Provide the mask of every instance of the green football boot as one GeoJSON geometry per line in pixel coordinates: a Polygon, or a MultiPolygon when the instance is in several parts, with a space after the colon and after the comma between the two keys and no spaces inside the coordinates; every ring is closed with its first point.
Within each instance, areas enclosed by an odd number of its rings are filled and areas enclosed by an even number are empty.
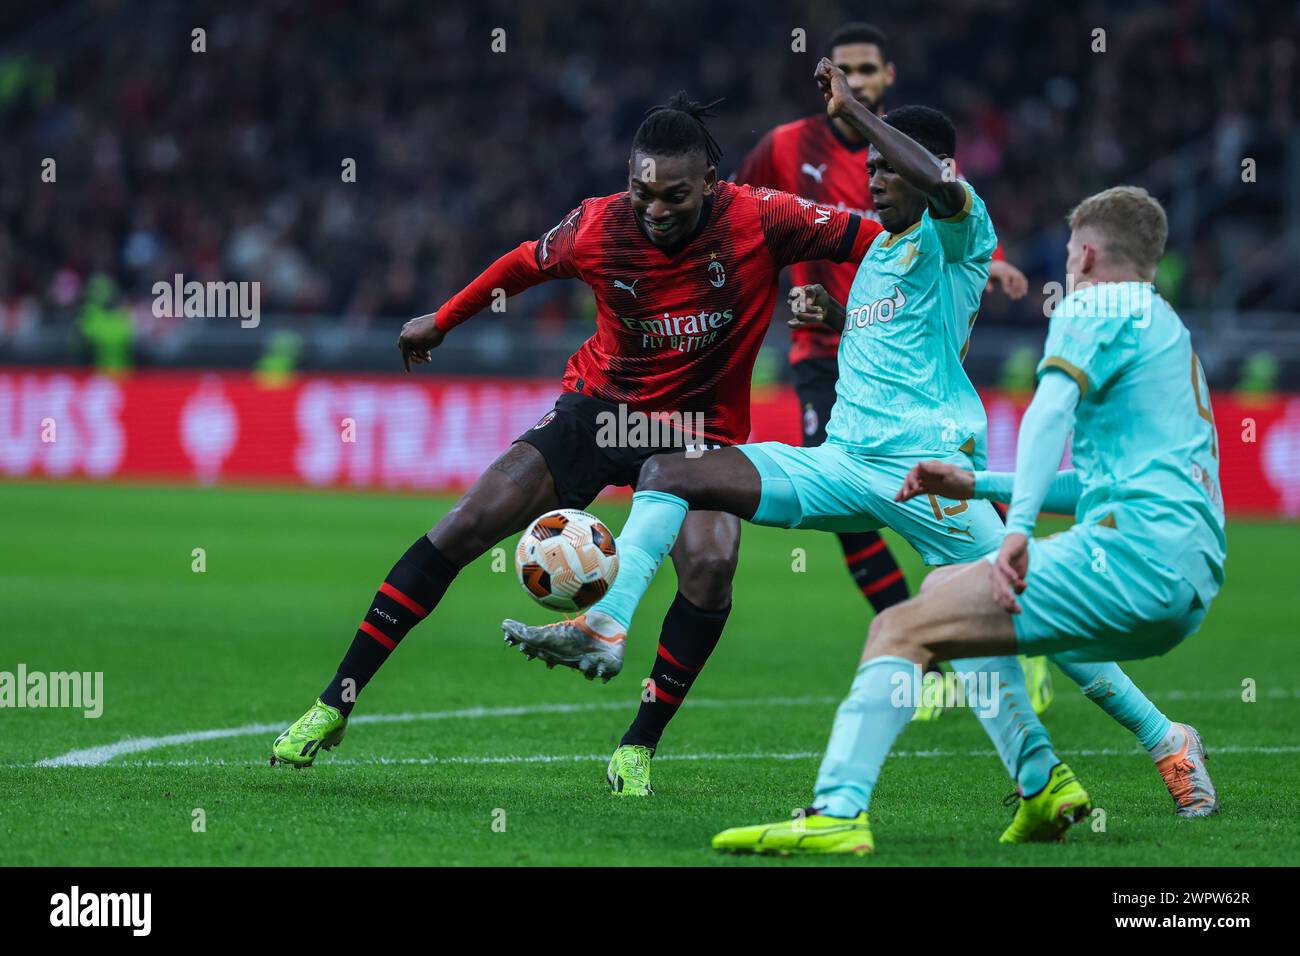
{"type": "Polygon", "coordinates": [[[732,828],[715,835],[711,842],[712,848],[721,852],[790,855],[865,855],[874,851],[874,840],[870,829],[868,812],[864,811],[851,819],[820,815],[810,810],[789,820],[769,824],[732,828]]]}
{"type": "Polygon", "coordinates": [[[945,711],[944,688],[944,669],[942,665],[939,671],[928,671],[923,675],[922,682],[921,699],[914,710],[913,721],[924,722],[930,722],[940,719],[945,711]]]}
{"type": "Polygon", "coordinates": [[[1053,768],[1046,786],[1036,794],[1027,798],[1015,792],[1007,798],[1007,805],[1018,799],[1016,815],[998,840],[1002,843],[1061,842],[1068,827],[1082,821],[1089,815],[1092,807],[1090,798],[1070,768],[1063,761],[1053,768]]]}
{"type": "Polygon", "coordinates": [[[607,768],[607,779],[611,792],[621,797],[628,796],[650,796],[653,792],[650,780],[650,770],[654,749],[641,745],[620,745],[613,754],[607,768]]]}
{"type": "Polygon", "coordinates": [[[1046,656],[1028,657],[1021,655],[1020,660],[1030,701],[1035,713],[1040,715],[1046,711],[1054,699],[1054,691],[1051,673],[1046,656]]]}
{"type": "Polygon", "coordinates": [[[310,709],[275,739],[270,760],[270,765],[287,764],[299,769],[311,766],[319,750],[330,750],[339,744],[344,736],[347,720],[337,709],[317,699],[310,709]]]}

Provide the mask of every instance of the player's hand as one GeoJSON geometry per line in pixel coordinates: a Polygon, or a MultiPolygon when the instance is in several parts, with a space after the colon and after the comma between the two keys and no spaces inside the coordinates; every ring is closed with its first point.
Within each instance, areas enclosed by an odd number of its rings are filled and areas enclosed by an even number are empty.
{"type": "Polygon", "coordinates": [[[837,117],[855,100],[844,72],[834,65],[828,57],[822,57],[816,68],[815,77],[826,103],[827,114],[832,117],[837,117]]]}
{"type": "Polygon", "coordinates": [[[431,351],[442,343],[445,335],[435,324],[435,312],[412,319],[405,323],[399,336],[398,347],[401,352],[405,370],[409,373],[412,362],[419,364],[431,361],[431,351]]]}
{"type": "Polygon", "coordinates": [[[1017,300],[1025,296],[1028,290],[1028,282],[1026,277],[1018,268],[1004,260],[992,260],[989,266],[989,277],[985,291],[992,291],[996,283],[1011,300],[1017,300]]]}
{"type": "Polygon", "coordinates": [[[826,323],[831,305],[831,296],[820,283],[793,287],[789,292],[788,303],[793,314],[786,324],[792,328],[817,323],[826,323]]]}
{"type": "Polygon", "coordinates": [[[922,494],[932,494],[950,499],[963,500],[973,497],[975,488],[974,473],[949,463],[932,460],[915,464],[906,476],[894,500],[902,502],[922,494]]]}
{"type": "Polygon", "coordinates": [[[992,571],[991,578],[994,601],[1010,614],[1019,614],[1023,610],[1015,597],[1025,591],[1028,568],[1028,541],[1025,535],[1018,533],[1008,533],[1005,537],[992,571]]]}

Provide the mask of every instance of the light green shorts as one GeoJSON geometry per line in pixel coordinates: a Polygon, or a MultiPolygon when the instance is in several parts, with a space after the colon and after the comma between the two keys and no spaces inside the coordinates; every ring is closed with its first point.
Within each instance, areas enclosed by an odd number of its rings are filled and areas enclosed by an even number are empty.
{"type": "Polygon", "coordinates": [[[796,447],[774,442],[736,446],[753,462],[762,479],[762,498],[752,522],[763,525],[840,532],[869,531],[887,527],[902,535],[930,566],[975,561],[999,546],[1006,529],[991,503],[983,500],[959,501],[923,495],[903,503],[893,500],[910,468],[921,460],[939,459],[970,469],[973,463],[964,454],[882,457],[857,455],[832,442],[813,447],[796,447]]]}
{"type": "Polygon", "coordinates": [[[1135,530],[1083,524],[1051,537],[1031,540],[1025,592],[1018,597],[1023,612],[1014,618],[1019,650],[1029,656],[1048,655],[1065,660],[1103,662],[1136,659],[1164,654],[1198,629],[1208,609],[1189,582],[1178,572],[1135,543],[1135,530]]]}

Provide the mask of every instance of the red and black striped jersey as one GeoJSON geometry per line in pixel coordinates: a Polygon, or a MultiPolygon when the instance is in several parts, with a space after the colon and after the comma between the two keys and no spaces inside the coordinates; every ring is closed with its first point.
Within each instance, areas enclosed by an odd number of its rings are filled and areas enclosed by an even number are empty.
{"type": "MultiPolygon", "coordinates": [[[[843,137],[828,116],[821,114],[778,126],[767,133],[743,160],[735,175],[735,182],[781,190],[871,220],[876,220],[865,167],[869,143],[853,144],[843,137]]],[[[793,285],[822,284],[837,301],[845,303],[857,269],[857,261],[839,263],[824,261],[805,261],[791,267],[791,281],[793,285]]],[[[792,330],[790,361],[836,356],[840,334],[823,324],[806,324],[792,330]]]]}
{"type": "Polygon", "coordinates": [[[437,325],[445,332],[485,306],[499,287],[508,295],[552,278],[579,278],[593,290],[597,308],[596,331],[568,361],[562,387],[647,413],[703,414],[704,439],[732,444],[748,439],[751,372],[775,306],[779,274],[785,266],[809,260],[859,261],[881,227],[847,211],[774,190],[719,182],[706,202],[699,226],[690,239],[670,253],[653,244],[641,231],[626,192],[585,201],[536,241],[521,244],[438,310],[437,325]]]}

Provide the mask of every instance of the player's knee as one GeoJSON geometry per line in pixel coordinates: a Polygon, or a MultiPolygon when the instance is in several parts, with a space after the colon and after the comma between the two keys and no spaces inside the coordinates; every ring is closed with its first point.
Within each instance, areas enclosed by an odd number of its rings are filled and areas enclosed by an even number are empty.
{"type": "Polygon", "coordinates": [[[486,510],[468,499],[462,499],[427,533],[430,540],[448,560],[462,567],[470,563],[486,552],[501,536],[489,537],[491,525],[496,524],[486,510]]]}
{"type": "Polygon", "coordinates": [[[885,609],[873,619],[870,626],[865,656],[891,656],[915,659],[921,646],[917,629],[908,623],[908,602],[885,609]]]}
{"type": "Polygon", "coordinates": [[[659,491],[680,496],[686,491],[686,479],[682,465],[685,459],[681,456],[663,454],[650,457],[642,466],[638,478],[637,491],[648,490],[659,491]]]}
{"type": "Polygon", "coordinates": [[[688,601],[703,610],[719,610],[730,605],[732,596],[732,581],[736,566],[735,555],[723,552],[693,555],[690,560],[677,563],[679,590],[688,601]]]}

